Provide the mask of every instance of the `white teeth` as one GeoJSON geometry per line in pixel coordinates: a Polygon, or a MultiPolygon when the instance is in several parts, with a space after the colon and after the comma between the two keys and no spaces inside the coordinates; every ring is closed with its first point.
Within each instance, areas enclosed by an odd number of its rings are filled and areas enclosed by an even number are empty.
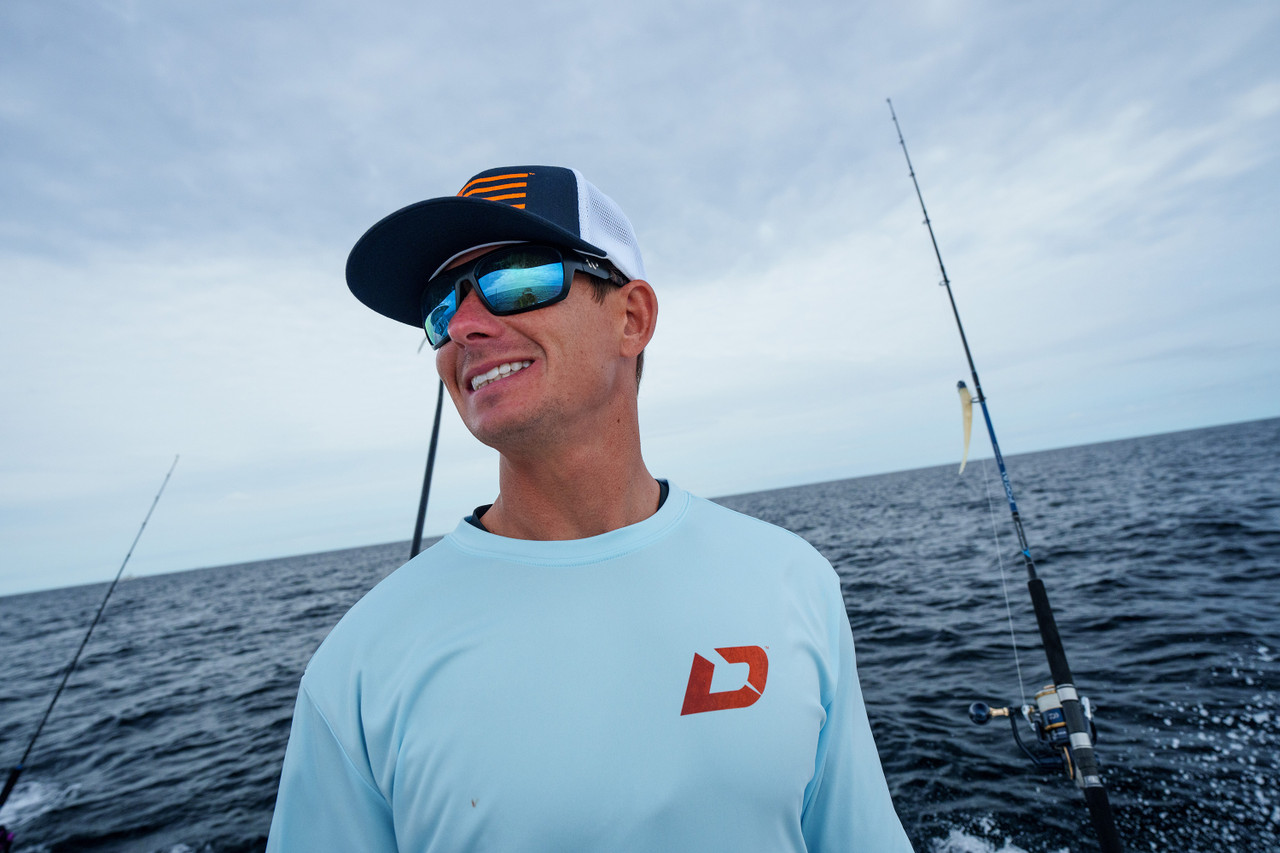
{"type": "Polygon", "coordinates": [[[474,377],[471,381],[472,390],[474,391],[500,378],[504,378],[532,364],[530,360],[525,361],[505,363],[498,366],[483,374],[474,377]]]}

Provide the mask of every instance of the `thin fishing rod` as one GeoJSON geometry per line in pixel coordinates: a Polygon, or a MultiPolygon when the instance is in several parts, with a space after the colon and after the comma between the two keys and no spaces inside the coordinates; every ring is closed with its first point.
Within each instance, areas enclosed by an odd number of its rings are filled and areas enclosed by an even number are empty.
{"type": "Polygon", "coordinates": [[[439,379],[435,414],[424,479],[410,553],[411,559],[420,552],[426,513],[436,454],[440,426],[444,387],[443,381],[439,379]]]}
{"type": "Polygon", "coordinates": [[[1104,853],[1120,853],[1123,848],[1101,777],[1085,712],[1080,701],[1043,582],[1037,576],[1008,474],[998,443],[984,394],[934,232],[897,118],[890,99],[886,98],[928,230],[960,335],[974,385],[976,400],[980,405],[1004,488],[1028,577],[1028,586],[1041,637],[1070,738],[1070,756],[1075,757],[1074,777],[1082,789],[1089,809],[1093,825],[1104,853]]]}
{"type": "Polygon", "coordinates": [[[1010,482],[997,441],[971,351],[965,334],[951,286],[919,185],[890,99],[886,99],[905,155],[911,177],[922,211],[942,277],[941,283],[946,289],[968,363],[976,394],[975,401],[980,404],[1002,480],[1007,500],[1010,506],[1022,554],[1031,579],[1035,580],[1036,574],[1010,482]]]}
{"type": "Polygon", "coordinates": [[[175,454],[175,458],[158,491],[121,565],[107,591],[98,609],[48,706],[22,756],[15,766],[11,769],[3,789],[0,793],[0,807],[3,807],[14,787],[27,759],[65,686],[103,613],[106,605],[120,579],[127,564],[178,462],[179,456],[175,454]]]}

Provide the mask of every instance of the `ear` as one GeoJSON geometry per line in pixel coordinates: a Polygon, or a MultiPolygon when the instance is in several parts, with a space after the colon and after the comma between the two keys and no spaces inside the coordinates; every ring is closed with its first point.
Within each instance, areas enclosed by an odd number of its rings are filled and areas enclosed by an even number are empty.
{"type": "Polygon", "coordinates": [[[635,357],[644,350],[655,333],[658,308],[656,294],[648,281],[636,279],[621,287],[619,295],[622,301],[625,314],[620,354],[626,357],[635,357]]]}

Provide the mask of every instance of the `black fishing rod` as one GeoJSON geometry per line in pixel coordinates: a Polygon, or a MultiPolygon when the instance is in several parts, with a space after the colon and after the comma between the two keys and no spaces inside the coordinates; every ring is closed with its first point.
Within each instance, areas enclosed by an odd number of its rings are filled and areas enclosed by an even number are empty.
{"type": "Polygon", "coordinates": [[[106,605],[120,579],[127,564],[177,464],[179,456],[175,454],[175,458],[158,491],[114,579],[108,589],[71,662],[66,669],[59,685],[55,692],[22,756],[11,770],[0,794],[0,809],[4,805],[16,784],[27,759],[65,686],[103,613],[106,605]]]}
{"type": "Polygon", "coordinates": [[[439,380],[436,407],[423,484],[410,554],[411,559],[420,552],[426,513],[436,454],[440,426],[444,387],[443,380],[439,380]]]}
{"type": "MultiPolygon", "coordinates": [[[[1043,581],[1038,578],[1008,475],[957,306],[922,195],[891,100],[886,98],[924,217],[957,325],[974,385],[975,401],[980,404],[1012,517],[1028,579],[1028,586],[1042,641],[1054,683],[1036,695],[1037,708],[1024,707],[1023,714],[1033,725],[1041,742],[1061,750],[1061,766],[1082,790],[1103,853],[1120,853],[1123,848],[1097,762],[1092,733],[1092,711],[1088,701],[1078,695],[1043,581]]],[[[1010,709],[993,709],[976,702],[969,711],[974,722],[984,723],[992,716],[1009,716],[1013,723],[1010,709]]],[[[1018,737],[1019,745],[1039,763],[1018,737]]]]}

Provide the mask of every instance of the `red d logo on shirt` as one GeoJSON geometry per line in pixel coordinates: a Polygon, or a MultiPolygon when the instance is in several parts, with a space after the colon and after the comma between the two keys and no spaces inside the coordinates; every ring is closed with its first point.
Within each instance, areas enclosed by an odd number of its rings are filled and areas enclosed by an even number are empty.
{"type": "Polygon", "coordinates": [[[768,674],[768,659],[764,650],[757,646],[717,648],[716,652],[728,663],[745,663],[749,665],[747,684],[737,690],[710,692],[715,664],[695,653],[681,714],[685,715],[704,712],[749,707],[760,698],[765,688],[768,674]]]}

